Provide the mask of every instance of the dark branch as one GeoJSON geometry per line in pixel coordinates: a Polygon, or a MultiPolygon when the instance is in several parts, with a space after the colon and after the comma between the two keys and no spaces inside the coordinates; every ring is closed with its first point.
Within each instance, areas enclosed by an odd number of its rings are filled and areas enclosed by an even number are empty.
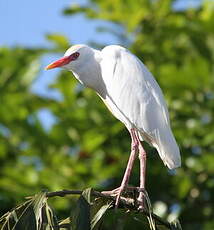
{"type": "MultiPolygon", "coordinates": [[[[83,191],[79,190],[60,190],[62,191],[48,192],[47,193],[46,197],[53,197],[58,196],[63,197],[67,195],[81,195],[83,191]]],[[[130,198],[122,197],[120,199],[120,208],[127,208],[130,210],[138,211],[138,207],[135,204],[135,203],[134,199],[130,198]]],[[[153,213],[151,213],[152,218],[158,223],[172,230],[172,225],[168,222],[164,220],[158,216],[153,213]]],[[[92,190],[92,195],[95,197],[103,197],[110,200],[115,201],[117,197],[113,196],[107,195],[97,191],[92,190]]],[[[144,210],[141,212],[148,217],[150,216],[150,213],[148,211],[144,210]]]]}

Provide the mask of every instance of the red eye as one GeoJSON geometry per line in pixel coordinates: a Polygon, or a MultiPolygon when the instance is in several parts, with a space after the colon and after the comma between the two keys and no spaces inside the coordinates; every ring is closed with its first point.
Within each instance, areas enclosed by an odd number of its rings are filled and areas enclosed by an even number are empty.
{"type": "Polygon", "coordinates": [[[79,57],[80,53],[78,52],[76,52],[71,55],[72,56],[72,60],[75,60],[79,57]]]}

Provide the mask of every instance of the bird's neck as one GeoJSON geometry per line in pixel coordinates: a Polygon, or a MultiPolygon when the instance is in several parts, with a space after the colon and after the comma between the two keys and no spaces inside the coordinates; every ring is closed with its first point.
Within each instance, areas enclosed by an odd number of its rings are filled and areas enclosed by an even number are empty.
{"type": "Polygon", "coordinates": [[[106,93],[105,86],[104,82],[103,82],[101,74],[100,59],[100,51],[96,50],[94,50],[94,58],[89,62],[85,62],[84,68],[78,68],[78,70],[74,71],[72,71],[75,77],[85,86],[91,88],[97,92],[102,98],[105,98],[106,93]]]}

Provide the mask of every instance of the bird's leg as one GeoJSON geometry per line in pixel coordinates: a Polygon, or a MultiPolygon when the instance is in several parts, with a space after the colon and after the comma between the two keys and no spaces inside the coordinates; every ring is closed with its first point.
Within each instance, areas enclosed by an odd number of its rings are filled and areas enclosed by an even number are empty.
{"type": "Polygon", "coordinates": [[[139,147],[139,153],[140,169],[140,186],[141,192],[140,190],[139,195],[137,199],[139,204],[139,210],[143,210],[145,206],[144,207],[144,202],[145,198],[144,200],[145,183],[146,167],[146,152],[143,147],[139,139],[138,135],[137,134],[137,138],[139,142],[138,149],[139,147]]]}
{"type": "Polygon", "coordinates": [[[118,207],[120,197],[125,188],[128,186],[129,179],[131,174],[131,171],[133,167],[135,158],[136,158],[136,154],[138,150],[139,141],[138,141],[136,136],[135,131],[136,130],[132,129],[130,131],[132,143],[131,141],[131,152],[128,163],[126,169],[121,185],[118,190],[118,194],[117,194],[115,206],[118,207]]]}
{"type": "Polygon", "coordinates": [[[120,198],[121,195],[123,191],[127,188],[129,180],[134,163],[136,156],[137,153],[139,148],[140,141],[139,141],[134,129],[132,129],[130,130],[131,138],[131,153],[128,162],[123,179],[120,187],[117,188],[111,191],[103,191],[102,193],[109,195],[116,195],[116,198],[115,207],[118,207],[119,202],[120,198]]]}

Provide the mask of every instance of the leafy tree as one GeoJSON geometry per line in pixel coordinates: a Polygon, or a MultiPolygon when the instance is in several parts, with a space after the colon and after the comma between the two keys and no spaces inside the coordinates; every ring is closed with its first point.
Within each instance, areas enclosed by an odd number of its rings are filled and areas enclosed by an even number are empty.
{"type": "MultiPolygon", "coordinates": [[[[114,26],[110,28],[100,28],[101,31],[115,34],[121,41],[121,45],[125,45],[147,65],[158,81],[164,92],[169,108],[173,131],[180,146],[182,157],[182,167],[174,173],[167,171],[155,150],[144,144],[148,153],[147,188],[155,212],[169,220],[178,216],[184,229],[202,229],[209,230],[214,228],[213,207],[214,199],[212,195],[214,191],[213,168],[214,157],[213,153],[214,127],[213,115],[214,107],[214,71],[213,67],[214,51],[214,4],[210,1],[204,1],[199,8],[178,11],[173,8],[174,1],[167,0],[163,1],[103,0],[92,0],[83,6],[72,6],[64,10],[66,16],[82,13],[90,20],[100,19],[112,22],[114,26]]],[[[2,215],[25,197],[45,189],[52,191],[68,188],[77,189],[91,187],[101,190],[115,188],[120,184],[127,160],[130,146],[130,136],[123,126],[110,114],[97,96],[89,89],[83,89],[71,75],[64,71],[60,72],[55,83],[49,87],[59,90],[61,96],[60,101],[32,94],[31,87],[34,79],[38,76],[40,69],[40,58],[45,54],[52,52],[62,52],[69,46],[66,38],[59,35],[49,35],[48,39],[54,43],[54,48],[50,50],[37,48],[29,49],[23,47],[9,48],[4,47],[0,48],[0,99],[2,107],[0,111],[0,211],[2,215]],[[44,128],[38,115],[40,111],[46,109],[55,117],[55,123],[48,131],[44,128]]],[[[59,216],[64,217],[69,215],[68,210],[73,209],[73,199],[54,199],[50,203],[57,211],[59,216]]],[[[136,164],[130,183],[134,186],[138,185],[139,178],[138,171],[140,167],[136,164]]],[[[123,226],[124,217],[119,219],[115,226],[123,226]]],[[[116,213],[111,213],[105,218],[113,218],[116,213]]],[[[139,225],[132,225],[132,229],[139,229],[139,225]]],[[[128,222],[132,223],[133,219],[126,216],[128,222]]],[[[108,44],[93,44],[99,47],[108,44]]],[[[106,229],[110,229],[106,222],[106,229]]]]}

